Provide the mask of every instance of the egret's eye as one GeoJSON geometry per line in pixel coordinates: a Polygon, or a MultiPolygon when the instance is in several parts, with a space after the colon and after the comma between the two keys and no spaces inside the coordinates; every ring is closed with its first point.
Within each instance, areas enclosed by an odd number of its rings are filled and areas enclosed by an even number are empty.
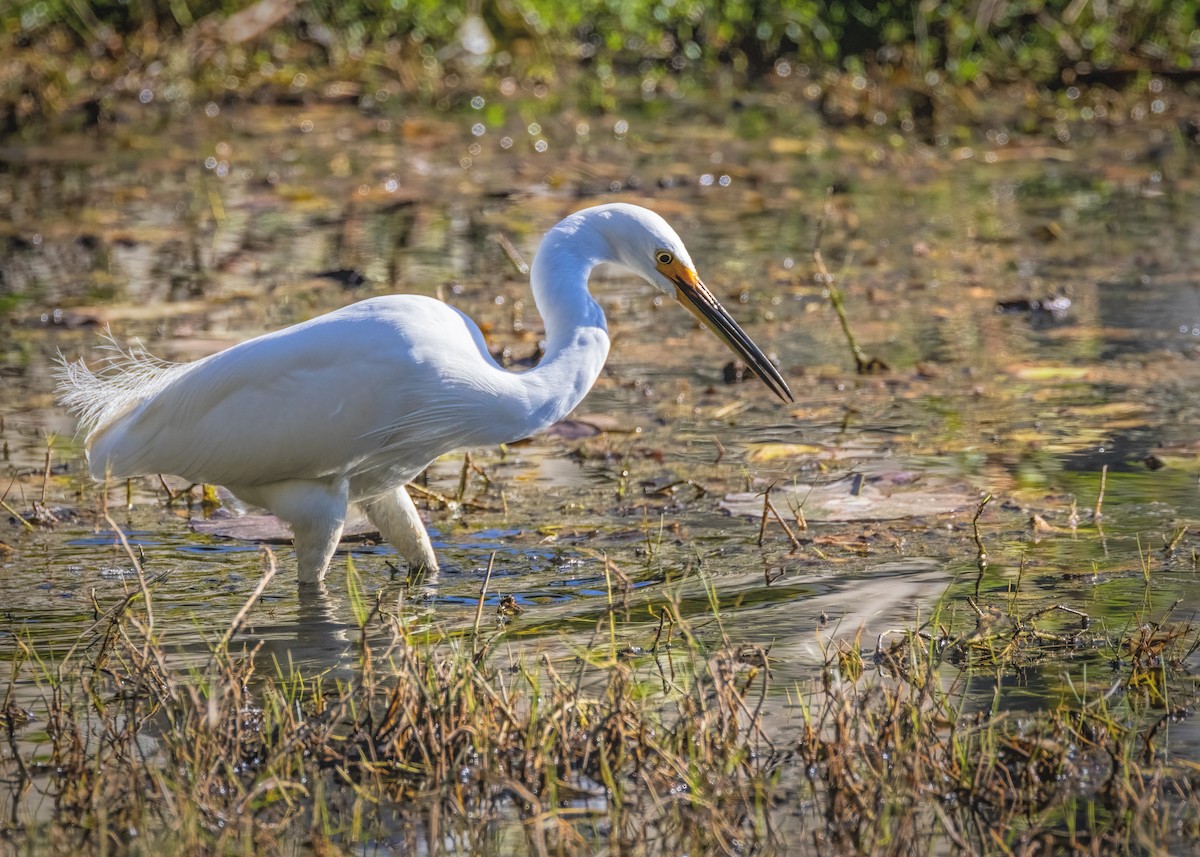
{"type": "Polygon", "coordinates": [[[674,257],[670,252],[664,251],[658,251],[656,254],[656,261],[661,265],[667,265],[672,263],[674,257]]]}

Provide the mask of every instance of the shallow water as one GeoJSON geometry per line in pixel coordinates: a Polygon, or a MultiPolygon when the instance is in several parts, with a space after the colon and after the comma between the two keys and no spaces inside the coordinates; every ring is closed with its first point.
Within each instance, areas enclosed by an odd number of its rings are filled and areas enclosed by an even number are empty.
{"type": "MultiPolygon", "coordinates": [[[[575,417],[604,431],[563,430],[508,449],[472,452],[490,482],[474,474],[460,499],[461,454],[436,463],[422,484],[456,503],[428,511],[442,576],[410,588],[393,572],[387,545],[348,544],[365,587],[427,623],[469,629],[488,562],[495,555],[487,606],[510,594],[524,610],[508,622],[503,640],[571,656],[615,600],[626,605],[623,642],[646,647],[657,629],[648,607],[669,597],[699,621],[719,602],[724,634],[771,646],[777,688],[811,678],[832,636],[863,632],[864,645],[935,613],[968,618],[967,595],[1034,610],[1057,602],[1087,612],[1102,635],[1200,602],[1191,528],[1168,556],[1161,544],[1198,520],[1200,285],[1192,262],[1200,249],[1196,166],[1184,143],[1137,129],[1078,139],[1068,147],[935,148],[819,129],[801,106],[764,99],[732,130],[681,104],[605,117],[541,116],[533,102],[501,115],[365,116],[350,107],[243,107],[4,151],[0,182],[0,391],[7,504],[26,513],[44,489],[63,522],[27,532],[8,514],[0,524],[1,657],[16,637],[65,646],[94,612],[132,587],[131,562],[100,515],[101,493],[84,478],[72,421],[52,400],[55,354],[97,356],[102,327],[167,359],[188,359],[370,295],[399,291],[439,295],[477,318],[495,348],[518,362],[534,355],[541,329],[527,286],[495,236],[503,236],[529,261],[543,231],[572,209],[621,198],[656,208],[683,234],[706,281],[787,376],[798,402],[784,407],[757,380],[726,384],[724,347],[647,287],[604,271],[593,281],[615,341],[607,369],[575,417]],[[960,499],[953,513],[914,508],[886,520],[811,520],[795,550],[774,523],[759,547],[759,520],[722,513],[724,496],[857,474],[897,474],[960,499]],[[892,371],[860,377],[809,257],[822,219],[821,251],[842,292],[858,343],[892,371]],[[980,575],[970,520],[989,493],[978,523],[990,562],[980,575]],[[1058,305],[997,310],[1002,302],[1056,299],[1058,305]],[[1105,469],[1102,529],[1091,519],[1105,469]],[[48,435],[54,468],[44,480],[48,435]],[[616,583],[605,556],[629,583],[616,583]]],[[[199,508],[165,507],[157,479],[109,489],[108,507],[156,583],[156,613],[180,652],[203,652],[253,590],[265,560],[261,546],[191,532],[199,508]]],[[[340,557],[323,594],[297,596],[289,547],[275,547],[281,567],[245,631],[282,662],[333,666],[345,655],[353,624],[340,557]]],[[[1012,701],[1055,699],[1064,682],[1058,662],[1044,676],[1031,669],[1012,701]]],[[[1078,664],[1099,669],[1108,655],[1101,643],[1078,664]]],[[[993,696],[984,682],[972,690],[986,706],[993,696]]]]}

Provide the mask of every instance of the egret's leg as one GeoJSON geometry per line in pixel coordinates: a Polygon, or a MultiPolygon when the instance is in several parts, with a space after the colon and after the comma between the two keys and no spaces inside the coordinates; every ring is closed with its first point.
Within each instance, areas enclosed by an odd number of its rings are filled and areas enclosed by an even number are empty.
{"type": "Polygon", "coordinates": [[[378,528],[381,534],[416,571],[423,567],[429,574],[438,572],[438,563],[430,542],[427,531],[406,488],[402,485],[385,494],[362,503],[362,507],[372,524],[378,528]]]}
{"type": "Polygon", "coordinates": [[[327,520],[318,525],[293,524],[294,547],[297,558],[298,572],[298,581],[302,584],[317,584],[322,582],[341,538],[345,518],[341,520],[327,520]]]}
{"type": "Polygon", "coordinates": [[[253,503],[262,506],[290,525],[293,532],[295,553],[297,557],[299,583],[314,584],[322,581],[340,539],[348,508],[348,485],[344,482],[334,484],[301,480],[289,480],[234,493],[253,503]]]}

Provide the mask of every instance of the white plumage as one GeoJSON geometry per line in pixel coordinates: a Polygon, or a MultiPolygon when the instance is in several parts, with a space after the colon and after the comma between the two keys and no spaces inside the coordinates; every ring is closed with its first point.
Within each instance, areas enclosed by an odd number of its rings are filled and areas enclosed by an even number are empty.
{"type": "Polygon", "coordinates": [[[457,448],[515,441],[540,431],[566,416],[582,399],[600,373],[609,348],[605,317],[586,287],[590,271],[603,261],[618,264],[679,299],[739,354],[781,399],[792,400],[784,379],[700,282],[682,241],[660,216],[636,205],[614,204],[586,209],[563,220],[548,233],[530,272],[535,301],[546,325],[546,354],[535,368],[520,374],[505,370],[489,355],[481,331],[465,314],[433,298],[407,295],[376,297],[245,342],[190,364],[169,364],[139,352],[119,350],[95,371],[81,362],[64,364],[60,379],[61,401],[77,414],[87,432],[89,469],[97,480],[166,472],[192,481],[223,485],[246,502],[266,508],[293,527],[301,583],[319,582],[325,574],[351,503],[359,504],[384,537],[412,564],[436,571],[437,561],[405,485],[438,456],[457,448]]]}

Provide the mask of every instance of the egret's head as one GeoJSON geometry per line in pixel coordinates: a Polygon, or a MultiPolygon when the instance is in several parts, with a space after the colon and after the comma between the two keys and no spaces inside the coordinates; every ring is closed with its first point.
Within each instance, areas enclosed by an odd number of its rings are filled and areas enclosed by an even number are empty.
{"type": "Polygon", "coordinates": [[[612,260],[636,273],[665,293],[673,296],[743,359],[774,393],[785,401],[793,401],[791,391],[777,369],[737,324],[700,279],[683,241],[664,219],[650,210],[627,204],[614,204],[591,209],[602,224],[601,231],[609,244],[612,260]]]}
{"type": "Polygon", "coordinates": [[[664,293],[675,296],[678,282],[699,282],[695,267],[681,238],[662,217],[650,210],[634,205],[618,203],[595,208],[602,225],[602,231],[609,245],[613,261],[640,276],[664,293]]]}

